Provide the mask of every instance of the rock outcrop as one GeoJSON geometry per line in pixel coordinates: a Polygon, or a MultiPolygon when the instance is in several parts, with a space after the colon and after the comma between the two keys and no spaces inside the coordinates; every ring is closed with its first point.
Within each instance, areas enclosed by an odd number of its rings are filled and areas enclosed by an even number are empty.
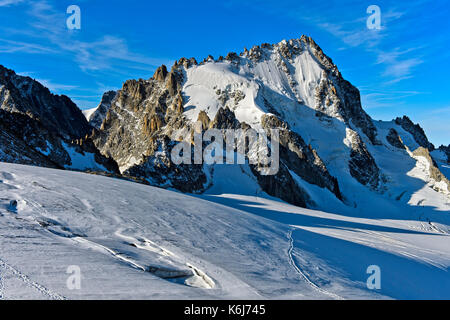
{"type": "Polygon", "coordinates": [[[0,66],[0,126],[1,130],[0,151],[0,161],[2,161],[64,169],[103,171],[117,172],[117,166],[114,161],[100,154],[93,144],[81,143],[86,139],[93,129],[78,108],[68,97],[54,95],[45,87],[30,78],[16,75],[13,71],[0,66]]]}
{"type": "Polygon", "coordinates": [[[94,133],[93,140],[97,148],[105,155],[111,156],[119,165],[122,172],[127,170],[136,165],[140,165],[157,152],[161,146],[166,146],[161,142],[164,137],[170,136],[173,131],[185,126],[183,119],[180,115],[183,99],[179,91],[182,75],[177,72],[175,67],[170,73],[164,66],[157,70],[152,78],[148,80],[128,80],[118,92],[99,130],[94,133]]]}
{"type": "Polygon", "coordinates": [[[267,134],[270,138],[270,129],[275,129],[279,130],[280,155],[280,159],[283,164],[301,178],[307,182],[318,186],[322,188],[327,188],[340,199],[342,198],[337,179],[331,176],[325,165],[316,152],[311,146],[307,146],[301,136],[291,130],[288,124],[273,115],[264,115],[260,121],[267,134]]]}
{"type": "Polygon", "coordinates": [[[432,186],[439,191],[450,192],[450,182],[440,170],[438,165],[435,161],[430,154],[429,150],[423,147],[419,147],[412,153],[416,157],[424,157],[427,162],[428,171],[430,178],[436,182],[432,186]]]}
{"type": "Polygon", "coordinates": [[[100,129],[101,126],[103,122],[106,117],[106,115],[111,106],[112,102],[115,97],[117,93],[116,91],[106,91],[103,96],[100,103],[92,114],[91,113],[87,119],[92,127],[97,128],[95,129],[100,129]]]}
{"type": "Polygon", "coordinates": [[[427,149],[431,151],[435,150],[435,146],[431,143],[429,142],[423,129],[418,124],[414,124],[410,119],[409,117],[405,116],[401,117],[403,118],[397,118],[395,119],[395,123],[401,126],[403,129],[411,134],[418,145],[427,149]]]}
{"type": "Polygon", "coordinates": [[[354,178],[362,184],[366,185],[375,190],[379,186],[380,180],[380,170],[376,164],[374,159],[368,150],[366,146],[357,133],[351,129],[347,128],[347,139],[349,142],[351,148],[349,165],[350,173],[354,178]]]}
{"type": "Polygon", "coordinates": [[[261,175],[256,166],[251,166],[252,172],[257,178],[257,180],[262,190],[268,194],[283,200],[289,203],[302,207],[306,207],[317,204],[312,202],[308,193],[297,184],[290,173],[288,167],[283,164],[281,164],[279,171],[274,175],[261,175]]]}
{"type": "Polygon", "coordinates": [[[391,128],[389,131],[388,135],[386,136],[386,140],[393,146],[399,149],[406,149],[405,145],[404,145],[402,140],[398,133],[395,129],[391,128]]]}
{"type": "Polygon", "coordinates": [[[443,145],[439,147],[439,151],[440,150],[446,154],[447,158],[447,163],[449,163],[450,165],[450,145],[446,146],[443,146],[443,145]]]}
{"type": "Polygon", "coordinates": [[[79,108],[66,96],[53,95],[49,90],[38,82],[28,77],[19,76],[15,72],[0,65],[0,109],[12,113],[18,113],[24,115],[41,122],[49,131],[61,134],[64,138],[82,137],[89,133],[91,128],[79,108]]]}

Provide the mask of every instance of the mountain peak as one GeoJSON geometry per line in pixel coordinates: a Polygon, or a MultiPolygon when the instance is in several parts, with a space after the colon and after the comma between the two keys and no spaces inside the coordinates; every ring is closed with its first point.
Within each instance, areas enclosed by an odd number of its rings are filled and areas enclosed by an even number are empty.
{"type": "Polygon", "coordinates": [[[38,119],[44,123],[46,127],[67,137],[82,137],[91,129],[81,111],[70,98],[64,95],[56,95],[50,92],[50,90],[37,81],[28,77],[17,75],[14,71],[1,66],[0,71],[0,109],[10,112],[14,112],[29,116],[38,119]]]}
{"type": "Polygon", "coordinates": [[[88,110],[82,111],[88,121],[90,125],[96,129],[100,129],[101,126],[106,116],[117,93],[117,91],[110,90],[104,93],[101,100],[100,104],[96,108],[88,110]]]}
{"type": "Polygon", "coordinates": [[[419,124],[415,124],[408,116],[405,115],[401,118],[399,117],[394,120],[396,124],[400,125],[404,130],[412,134],[414,138],[418,145],[427,149],[431,152],[431,151],[435,150],[435,146],[431,143],[429,141],[423,129],[419,124]]]}
{"type": "MultiPolygon", "coordinates": [[[[227,92],[238,83],[245,83],[245,87],[238,90],[232,89],[240,96],[245,99],[239,92],[247,91],[251,87],[255,87],[253,94],[257,95],[265,102],[256,104],[257,112],[269,111],[276,114],[284,113],[284,110],[276,110],[270,106],[272,98],[266,97],[269,88],[272,92],[271,95],[278,94],[292,101],[287,104],[296,103],[305,105],[312,109],[317,111],[318,115],[335,118],[358,127],[370,140],[372,144],[378,144],[377,134],[370,118],[361,107],[360,91],[344,79],[332,59],[327,56],[311,37],[304,35],[297,39],[283,40],[275,44],[264,43],[243,51],[239,54],[232,52],[228,53],[225,58],[221,57],[215,59],[211,56],[199,63],[193,58],[189,59],[183,58],[176,62],[172,71],[184,69],[181,73],[185,78],[180,82],[189,82],[188,78],[192,75],[196,77],[196,82],[208,79],[204,87],[209,87],[214,92],[219,92],[226,95],[219,99],[226,99],[227,92]]],[[[215,107],[207,111],[209,118],[213,118],[219,108],[215,107]]],[[[154,75],[161,78],[164,74],[164,68],[160,67],[154,75]]],[[[197,118],[199,112],[202,107],[201,103],[194,113],[191,119],[197,118]]],[[[258,120],[241,119],[246,122],[257,125],[258,120]]]]}
{"type": "MultiPolygon", "coordinates": [[[[81,139],[72,140],[81,151],[112,159],[123,175],[136,177],[158,186],[178,189],[184,192],[203,192],[214,184],[214,166],[175,164],[171,162],[171,154],[180,136],[174,139],[173,134],[184,131],[187,141],[193,143],[188,134],[194,131],[198,120],[203,131],[213,128],[220,130],[254,130],[271,135],[273,130],[279,130],[280,156],[279,171],[271,176],[264,175],[260,166],[248,163],[241,169],[267,194],[298,205],[315,206],[320,202],[313,188],[327,190],[339,203],[356,205],[355,189],[382,194],[398,174],[385,166],[385,159],[392,157],[407,163],[412,157],[403,146],[417,145],[414,140],[431,151],[435,148],[430,144],[421,128],[406,117],[396,119],[395,123],[375,123],[362,108],[359,90],[343,78],[335,65],[311,37],[303,36],[298,39],[283,40],[275,44],[264,43],[239,53],[232,52],[215,60],[211,55],[199,63],[193,58],[182,58],[176,61],[170,71],[165,65],[160,66],[150,79],[127,80],[118,92],[112,91],[105,93],[99,106],[90,120],[92,135],[83,134],[81,139]]],[[[34,99],[45,104],[39,110],[55,110],[53,101],[40,91],[33,91],[34,99]]],[[[53,115],[41,111],[36,118],[45,119],[46,127],[51,127],[53,115]]],[[[8,106],[13,109],[15,100],[34,108],[34,100],[14,98],[8,106]]],[[[67,105],[63,110],[70,110],[70,100],[60,96],[58,102],[67,105]]],[[[23,89],[12,82],[11,91],[23,89]]],[[[64,120],[54,126],[65,127],[64,120]]],[[[73,125],[75,116],[68,125],[73,125]]]]}

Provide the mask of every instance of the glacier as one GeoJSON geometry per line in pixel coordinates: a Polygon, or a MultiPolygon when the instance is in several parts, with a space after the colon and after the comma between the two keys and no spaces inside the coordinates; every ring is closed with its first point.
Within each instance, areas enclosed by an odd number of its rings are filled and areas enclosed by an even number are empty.
{"type": "MultiPolygon", "coordinates": [[[[447,211],[417,210],[417,218],[405,211],[367,212],[363,215],[344,206],[339,214],[296,207],[258,191],[258,184],[234,167],[235,171],[217,166],[214,186],[202,195],[187,194],[97,175],[14,164],[0,163],[0,299],[273,299],[450,299],[450,249],[448,203],[447,211]],[[381,271],[381,290],[368,290],[366,283],[368,278],[367,267],[378,264],[381,271]],[[79,266],[82,276],[80,290],[70,290],[67,285],[69,266],[79,266]],[[9,203],[17,200],[17,210],[11,210],[9,203]]],[[[441,193],[418,190],[415,197],[426,197],[430,201],[442,202],[441,193]]],[[[328,201],[336,201],[330,192],[328,201]]]]}

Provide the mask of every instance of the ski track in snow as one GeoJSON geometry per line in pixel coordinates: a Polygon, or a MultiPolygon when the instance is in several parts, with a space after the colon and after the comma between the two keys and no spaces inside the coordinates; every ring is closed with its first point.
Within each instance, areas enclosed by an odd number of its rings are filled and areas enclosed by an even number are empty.
{"type": "MultiPolygon", "coordinates": [[[[52,300],[68,300],[65,297],[48,289],[44,286],[36,282],[31,280],[29,277],[18,270],[4,261],[0,257],[0,271],[2,268],[12,273],[15,277],[23,282],[28,286],[33,288],[43,295],[52,300]]],[[[0,279],[0,295],[2,292],[2,288],[5,289],[0,279]]]]}
{"type": "Polygon", "coordinates": [[[336,300],[345,300],[345,299],[336,294],[332,293],[321,288],[308,278],[308,276],[303,272],[301,268],[295,261],[295,260],[293,256],[294,242],[292,235],[295,230],[293,227],[288,233],[289,244],[288,253],[287,251],[289,262],[296,271],[307,283],[310,286],[315,290],[336,300]]]}

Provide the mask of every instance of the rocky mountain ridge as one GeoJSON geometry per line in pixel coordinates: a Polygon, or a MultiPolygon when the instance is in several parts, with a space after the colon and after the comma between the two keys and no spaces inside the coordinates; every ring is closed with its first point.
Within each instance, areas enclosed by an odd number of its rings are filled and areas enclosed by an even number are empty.
{"type": "Polygon", "coordinates": [[[82,111],[91,126],[99,130],[105,118],[107,113],[111,106],[111,104],[117,93],[117,92],[112,90],[104,93],[101,100],[100,104],[96,108],[84,111],[82,111]]]}
{"type": "Polygon", "coordinates": [[[67,96],[54,95],[40,83],[28,77],[19,76],[13,71],[0,66],[0,125],[1,129],[0,152],[0,161],[29,164],[62,169],[87,170],[96,170],[118,172],[118,168],[114,161],[101,155],[93,145],[79,143],[81,137],[86,137],[93,129],[88,123],[81,111],[67,96]]]}
{"type": "Polygon", "coordinates": [[[251,172],[263,191],[271,195],[301,206],[315,205],[305,187],[298,179],[310,185],[329,190],[336,198],[348,203],[353,202],[348,195],[354,187],[353,182],[347,183],[348,178],[375,193],[383,193],[390,187],[385,184],[390,181],[389,173],[378,166],[378,162],[371,149],[390,148],[394,146],[403,157],[412,158],[406,151],[408,145],[413,151],[420,145],[432,151],[436,148],[429,142],[420,126],[413,124],[408,117],[399,118],[389,124],[389,131],[385,134],[362,108],[359,91],[343,78],[337,67],[311,38],[303,36],[298,39],[256,46],[239,54],[232,52],[215,60],[211,55],[198,64],[194,58],[177,60],[170,70],[165,65],[158,68],[151,79],[128,80],[119,91],[99,131],[95,132],[91,138],[102,154],[110,156],[118,162],[121,172],[149,180],[152,184],[181,190],[185,192],[203,192],[211,187],[211,177],[214,173],[214,168],[199,165],[175,166],[170,160],[170,153],[176,143],[170,136],[177,130],[193,131],[195,123],[200,122],[203,132],[210,128],[225,129],[261,129],[267,131],[272,128],[280,129],[280,171],[274,176],[263,177],[257,167],[250,165],[251,172]],[[320,129],[317,136],[328,136],[332,130],[331,139],[339,138],[335,143],[313,137],[303,124],[309,121],[320,129]],[[340,146],[339,155],[329,153],[332,146],[340,146]],[[346,186],[348,192],[342,192],[341,181],[351,186],[346,186]]]}
{"type": "MultiPolygon", "coordinates": [[[[429,142],[422,128],[405,116],[390,122],[373,121],[362,107],[359,90],[344,79],[334,63],[311,38],[303,36],[298,39],[256,46],[239,54],[233,53],[214,59],[211,55],[200,63],[193,59],[180,58],[169,70],[166,66],[159,67],[150,79],[127,80],[120,90],[105,93],[98,108],[87,121],[68,98],[53,96],[30,79],[18,76],[10,72],[3,72],[0,123],[2,130],[0,160],[69,169],[107,171],[135,178],[153,185],[193,193],[203,193],[223,183],[218,172],[227,164],[174,164],[171,160],[171,151],[182,139],[194,147],[193,133],[204,135],[207,129],[217,129],[224,133],[231,129],[264,131],[270,139],[270,129],[278,129],[280,148],[279,171],[274,175],[264,175],[262,166],[248,163],[239,166],[240,170],[235,179],[249,181],[258,185],[261,192],[299,206],[319,208],[323,205],[322,199],[330,197],[341,204],[354,207],[360,205],[360,197],[376,195],[384,199],[398,201],[399,195],[414,194],[410,176],[441,193],[448,194],[449,180],[442,159],[449,156],[448,147],[436,148],[429,142]],[[12,129],[16,117],[27,124],[29,133],[24,135],[12,129]],[[87,167],[72,165],[80,154],[86,164],[86,156],[91,158],[87,167]],[[60,108],[56,115],[46,120],[45,102],[51,111],[60,108]],[[79,122],[64,129],[65,122],[79,122]]],[[[223,185],[223,192],[233,191],[230,185],[223,185]]],[[[212,142],[204,142],[204,148],[212,142]]]]}

